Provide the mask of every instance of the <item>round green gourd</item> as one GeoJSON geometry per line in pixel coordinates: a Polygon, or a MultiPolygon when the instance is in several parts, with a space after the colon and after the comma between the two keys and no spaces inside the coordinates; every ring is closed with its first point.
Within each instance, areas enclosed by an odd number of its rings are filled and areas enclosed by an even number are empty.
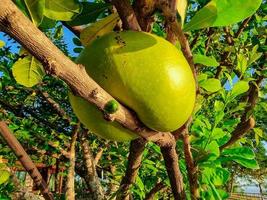
{"type": "MultiPolygon", "coordinates": [[[[77,63],[84,65],[88,74],[104,89],[120,102],[135,111],[142,122],[148,127],[154,130],[161,131],[174,131],[184,124],[191,114],[194,106],[195,98],[195,81],[191,70],[181,51],[164,39],[148,33],[129,31],[117,33],[113,32],[98,38],[85,48],[77,59],[77,63]]],[[[88,103],[79,97],[74,96],[70,93],[70,101],[75,113],[82,123],[86,125],[89,130],[103,138],[119,141],[124,141],[134,139],[137,135],[123,127],[116,122],[109,122],[104,119],[102,114],[95,106],[88,103]]]]}

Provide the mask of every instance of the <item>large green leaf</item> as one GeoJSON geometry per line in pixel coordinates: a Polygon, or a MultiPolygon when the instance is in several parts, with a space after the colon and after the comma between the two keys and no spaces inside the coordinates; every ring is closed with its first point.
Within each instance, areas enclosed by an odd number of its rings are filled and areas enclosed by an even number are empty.
{"type": "Polygon", "coordinates": [[[234,157],[233,160],[243,166],[247,168],[254,169],[259,169],[259,166],[256,160],[252,159],[247,159],[240,157],[234,157]]]}
{"type": "Polygon", "coordinates": [[[12,72],[15,79],[18,83],[27,87],[31,87],[35,85],[40,82],[45,74],[44,70],[41,64],[32,56],[27,56],[15,62],[12,68],[12,72]]]}
{"type": "Polygon", "coordinates": [[[201,64],[205,66],[210,66],[215,67],[219,66],[219,64],[214,57],[210,57],[203,55],[199,54],[195,54],[194,56],[193,54],[194,63],[197,64],[201,64]]]}
{"type": "Polygon", "coordinates": [[[110,4],[99,3],[87,2],[83,2],[82,5],[83,8],[81,13],[76,16],[72,21],[66,22],[70,25],[73,26],[77,26],[86,24],[90,23],[95,22],[99,15],[105,11],[105,10],[111,6],[110,4]]]}
{"type": "Polygon", "coordinates": [[[119,19],[119,17],[117,13],[114,13],[100,20],[84,29],[80,35],[81,43],[85,46],[92,42],[92,41],[98,37],[110,32],[111,32],[117,23],[119,19]]]}
{"type": "Polygon", "coordinates": [[[210,142],[206,147],[206,149],[210,154],[211,156],[208,158],[211,160],[213,160],[217,158],[218,156],[219,158],[220,153],[219,146],[217,142],[215,141],[210,142]]]}
{"type": "Polygon", "coordinates": [[[230,94],[231,97],[234,98],[239,95],[246,92],[247,90],[248,92],[249,86],[249,85],[247,81],[240,81],[236,83],[233,87],[230,94]]]}
{"type": "Polygon", "coordinates": [[[177,0],[177,10],[180,17],[181,18],[181,22],[182,26],[183,26],[186,15],[187,5],[188,4],[187,0],[177,0]]]}
{"type": "Polygon", "coordinates": [[[234,161],[247,168],[254,169],[259,169],[259,166],[256,160],[254,159],[248,159],[238,156],[226,156],[228,157],[223,156],[218,159],[221,163],[224,163],[230,161],[234,161]]]}
{"type": "Polygon", "coordinates": [[[81,9],[81,7],[79,3],[76,2],[78,1],[72,0],[45,0],[45,7],[44,14],[45,16],[54,20],[70,21],[71,20],[78,14],[80,13],[81,9]]]}
{"type": "Polygon", "coordinates": [[[31,19],[33,23],[37,26],[39,26],[41,24],[43,17],[44,10],[45,4],[45,0],[24,0],[25,2],[25,4],[27,8],[31,19]]]}
{"type": "Polygon", "coordinates": [[[259,7],[262,1],[263,0],[212,0],[205,6],[196,13],[189,23],[185,25],[184,30],[185,31],[190,31],[208,27],[225,26],[233,24],[241,21],[255,13],[256,11],[259,7]]]}
{"type": "Polygon", "coordinates": [[[255,157],[255,155],[252,149],[248,147],[238,147],[234,148],[224,149],[221,154],[225,156],[237,156],[242,157],[248,159],[254,159],[255,157]]]}
{"type": "Polygon", "coordinates": [[[206,80],[199,83],[199,86],[206,90],[206,91],[211,92],[216,92],[221,89],[221,84],[219,80],[214,78],[210,78],[206,80]]]}
{"type": "Polygon", "coordinates": [[[6,182],[9,178],[10,177],[10,173],[6,170],[1,170],[0,173],[0,185],[6,182]]]}

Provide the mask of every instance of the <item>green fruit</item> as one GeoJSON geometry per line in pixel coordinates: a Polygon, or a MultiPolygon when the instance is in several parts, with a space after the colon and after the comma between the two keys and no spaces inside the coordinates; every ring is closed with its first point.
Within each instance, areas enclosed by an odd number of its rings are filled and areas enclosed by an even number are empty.
{"type": "MultiPolygon", "coordinates": [[[[112,32],[97,39],[84,49],[78,58],[77,63],[83,64],[86,68],[87,73],[104,89],[120,102],[135,111],[142,122],[148,127],[154,130],[161,131],[174,131],[184,124],[191,114],[194,106],[195,98],[195,83],[193,75],[189,66],[181,51],[177,50],[172,44],[160,37],[148,33],[140,32],[127,31],[118,33],[112,32]]],[[[70,99],[74,111],[80,120],[94,133],[104,138],[113,140],[122,141],[133,139],[137,137],[134,133],[121,126],[116,122],[108,122],[104,119],[102,114],[95,106],[88,103],[84,100],[71,94],[70,99]]]]}

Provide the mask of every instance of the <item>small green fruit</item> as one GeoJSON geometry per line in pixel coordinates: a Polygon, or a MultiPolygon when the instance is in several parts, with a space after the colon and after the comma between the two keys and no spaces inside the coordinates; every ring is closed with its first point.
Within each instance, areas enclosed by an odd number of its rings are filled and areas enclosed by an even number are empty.
{"type": "MultiPolygon", "coordinates": [[[[193,75],[189,66],[181,51],[164,39],[148,33],[140,32],[127,31],[118,33],[112,32],[97,39],[84,49],[76,61],[85,66],[87,72],[98,84],[115,98],[136,112],[140,120],[148,127],[154,130],[161,131],[174,131],[184,124],[191,114],[194,106],[195,98],[195,83],[193,75]]],[[[116,122],[108,122],[103,118],[103,114],[94,106],[79,97],[76,97],[70,94],[70,101],[75,113],[81,121],[94,133],[104,138],[112,140],[123,141],[133,139],[137,137],[134,133],[126,129],[116,122]]],[[[117,108],[112,103],[108,106],[112,112],[117,108]]]]}
{"type": "Polygon", "coordinates": [[[113,114],[114,113],[119,109],[119,105],[117,101],[113,100],[111,100],[108,102],[107,103],[104,107],[104,111],[109,114],[113,114]]]}

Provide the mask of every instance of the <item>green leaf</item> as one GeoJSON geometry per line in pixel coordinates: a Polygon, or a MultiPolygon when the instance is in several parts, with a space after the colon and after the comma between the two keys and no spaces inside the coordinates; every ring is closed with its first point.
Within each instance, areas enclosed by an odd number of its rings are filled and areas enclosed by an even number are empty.
{"type": "Polygon", "coordinates": [[[15,62],[12,68],[12,72],[14,77],[17,82],[18,83],[27,87],[31,87],[35,85],[40,82],[45,74],[44,70],[41,64],[32,56],[27,56],[15,62]]]}
{"type": "Polygon", "coordinates": [[[1,40],[0,41],[0,48],[4,47],[5,46],[5,42],[1,40]]]}
{"type": "Polygon", "coordinates": [[[241,21],[255,13],[256,11],[259,7],[262,1],[263,0],[212,0],[205,6],[196,13],[189,23],[185,25],[184,30],[185,31],[190,31],[208,27],[210,27],[227,26],[241,21]]]}
{"type": "Polygon", "coordinates": [[[119,19],[119,17],[117,13],[114,13],[104,18],[89,26],[83,30],[80,36],[81,42],[83,45],[84,46],[88,45],[89,44],[98,37],[99,37],[107,33],[111,32],[117,23],[119,19]]]}
{"type": "Polygon", "coordinates": [[[24,0],[29,13],[30,17],[32,21],[35,25],[35,26],[39,26],[41,24],[43,17],[44,10],[45,4],[45,0],[24,0]]]}
{"type": "Polygon", "coordinates": [[[219,64],[214,57],[210,57],[203,55],[199,54],[195,54],[194,56],[193,54],[194,63],[197,64],[201,64],[205,66],[210,66],[215,67],[219,66],[219,64]]]}
{"type": "Polygon", "coordinates": [[[222,200],[219,193],[218,192],[216,188],[211,181],[210,183],[209,181],[209,185],[211,189],[214,199],[218,200],[222,200]]]}
{"type": "Polygon", "coordinates": [[[180,17],[181,18],[181,22],[182,26],[183,26],[186,15],[187,5],[188,4],[187,0],[177,0],[177,10],[180,17]]]}
{"type": "Polygon", "coordinates": [[[219,146],[217,142],[215,141],[213,141],[207,145],[206,150],[210,152],[211,154],[217,158],[220,154],[219,146]]]}
{"type": "Polygon", "coordinates": [[[212,135],[212,139],[218,139],[223,137],[227,134],[220,128],[215,128],[214,130],[213,128],[212,135]]]}
{"type": "Polygon", "coordinates": [[[241,72],[241,74],[244,74],[245,73],[248,66],[247,56],[243,55],[244,54],[240,54],[238,55],[237,56],[237,70],[241,72]]]}
{"type": "Polygon", "coordinates": [[[251,159],[247,159],[240,157],[234,157],[233,160],[243,166],[250,169],[259,169],[259,166],[256,160],[252,159],[251,161],[251,159]]]}
{"type": "Polygon", "coordinates": [[[83,8],[81,13],[76,16],[72,21],[66,22],[71,26],[77,26],[86,24],[91,23],[96,21],[100,14],[104,12],[104,11],[112,5],[108,4],[100,3],[87,2],[83,2],[82,5],[83,8]]]}
{"type": "Polygon", "coordinates": [[[228,180],[230,175],[229,171],[220,167],[213,166],[215,167],[213,168],[209,167],[205,167],[201,174],[203,174],[205,178],[204,179],[204,183],[212,182],[214,185],[219,186],[224,185],[228,180]]]}
{"type": "Polygon", "coordinates": [[[79,39],[75,37],[72,39],[72,40],[74,44],[78,46],[82,46],[82,45],[79,39]]]}
{"type": "Polygon", "coordinates": [[[210,78],[204,81],[199,83],[199,86],[206,90],[206,91],[211,92],[216,92],[220,90],[221,89],[221,85],[220,80],[214,78],[210,78]]]}
{"type": "Polygon", "coordinates": [[[80,47],[77,47],[72,50],[76,53],[79,53],[84,49],[80,47]]]}
{"type": "Polygon", "coordinates": [[[54,20],[70,21],[71,20],[78,14],[80,13],[81,9],[81,7],[79,3],[78,3],[74,0],[67,0],[69,1],[63,0],[45,0],[45,7],[44,14],[45,16],[54,20]]]}
{"type": "Polygon", "coordinates": [[[6,170],[1,170],[0,173],[0,185],[6,182],[9,178],[10,177],[10,173],[6,170]]]}
{"type": "Polygon", "coordinates": [[[263,130],[260,128],[254,128],[253,130],[255,133],[256,134],[260,137],[263,137],[263,130]]]}
{"type": "Polygon", "coordinates": [[[257,53],[258,47],[260,46],[256,45],[255,45],[252,50],[249,54],[248,66],[249,65],[250,65],[258,60],[263,54],[261,53],[257,53]]]}
{"type": "Polygon", "coordinates": [[[233,98],[234,98],[239,95],[248,91],[249,87],[249,85],[247,81],[240,81],[236,83],[233,87],[231,91],[230,97],[231,96],[233,98]]]}
{"type": "Polygon", "coordinates": [[[253,159],[255,158],[255,154],[254,154],[253,150],[247,147],[235,147],[237,148],[232,148],[224,149],[221,154],[221,155],[226,156],[237,156],[248,159],[253,159]]]}

